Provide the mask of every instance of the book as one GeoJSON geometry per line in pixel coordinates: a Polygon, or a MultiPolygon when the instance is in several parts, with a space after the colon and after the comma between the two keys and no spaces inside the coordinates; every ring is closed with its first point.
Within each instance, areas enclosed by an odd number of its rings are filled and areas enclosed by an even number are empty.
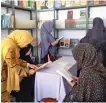
{"type": "Polygon", "coordinates": [[[80,40],[79,42],[79,39],[71,39],[70,42],[70,47],[74,47],[79,44],[80,40]]]}
{"type": "Polygon", "coordinates": [[[1,17],[1,27],[4,28],[5,28],[5,14],[2,14],[1,17]]]}
{"type": "Polygon", "coordinates": [[[36,6],[37,10],[40,10],[41,8],[41,1],[36,1],[36,6]]]}
{"type": "Polygon", "coordinates": [[[15,19],[14,15],[11,15],[10,20],[10,28],[14,28],[14,23],[15,19]]]}
{"type": "Polygon", "coordinates": [[[96,5],[99,4],[99,0],[94,0],[94,4],[96,5]]]}
{"type": "Polygon", "coordinates": [[[75,0],[74,6],[75,5],[76,6],[80,6],[80,0],[75,0]]]}
{"type": "Polygon", "coordinates": [[[23,1],[22,0],[18,0],[18,5],[19,7],[23,7],[23,1]]]}
{"type": "Polygon", "coordinates": [[[46,6],[45,1],[46,0],[44,0],[40,1],[40,3],[41,9],[45,9],[45,4],[46,6]]]}
{"type": "Polygon", "coordinates": [[[71,7],[71,1],[70,0],[66,0],[66,7],[71,7]]]}
{"type": "Polygon", "coordinates": [[[66,48],[70,48],[70,39],[64,39],[64,44],[66,48]]]}
{"type": "Polygon", "coordinates": [[[26,0],[24,1],[23,2],[23,7],[26,8],[28,7],[28,1],[26,0]]]}
{"type": "Polygon", "coordinates": [[[18,6],[18,0],[15,0],[14,3],[15,6],[18,6]]]}
{"type": "Polygon", "coordinates": [[[71,6],[75,6],[75,0],[70,0],[71,4],[70,2],[71,6]]]}
{"type": "Polygon", "coordinates": [[[87,3],[89,5],[93,5],[94,4],[94,0],[88,0],[87,3]]]}
{"type": "Polygon", "coordinates": [[[99,0],[99,4],[106,4],[106,0],[99,0]]]}
{"type": "Polygon", "coordinates": [[[45,9],[48,9],[48,2],[49,1],[45,0],[45,9]]]}
{"type": "Polygon", "coordinates": [[[67,12],[67,19],[73,19],[73,10],[71,10],[67,12]]]}
{"type": "Polygon", "coordinates": [[[80,5],[84,6],[87,5],[87,0],[80,0],[80,5]]]}
{"type": "Polygon", "coordinates": [[[59,45],[61,47],[65,47],[64,42],[64,40],[60,40],[59,45]]]}
{"type": "Polygon", "coordinates": [[[69,82],[73,80],[72,77],[73,75],[66,69],[62,68],[55,71],[57,72],[57,73],[62,76],[69,82]]]}
{"type": "Polygon", "coordinates": [[[35,1],[33,0],[31,0],[31,8],[35,8],[35,1]]]}
{"type": "Polygon", "coordinates": [[[28,3],[27,7],[30,8],[31,8],[31,2],[32,1],[28,0],[28,1],[27,5],[28,3]]]}
{"type": "Polygon", "coordinates": [[[61,0],[61,7],[66,7],[66,0],[61,0]]]}
{"type": "Polygon", "coordinates": [[[43,64],[43,65],[40,66],[38,70],[44,68],[48,67],[52,62],[53,61],[48,61],[48,62],[43,64]]]}
{"type": "Polygon", "coordinates": [[[12,15],[8,14],[5,14],[5,28],[9,28],[10,26],[10,16],[12,15]]]}
{"type": "Polygon", "coordinates": [[[61,0],[55,0],[55,8],[60,8],[61,6],[61,0]]]}
{"type": "Polygon", "coordinates": [[[80,18],[86,18],[87,12],[86,8],[85,10],[80,10],[80,18]]]}
{"type": "Polygon", "coordinates": [[[56,40],[60,40],[64,38],[62,35],[59,39],[56,40]]]}
{"type": "Polygon", "coordinates": [[[65,22],[65,28],[69,29],[74,28],[75,28],[75,19],[66,19],[65,22]]]}
{"type": "MultiPolygon", "coordinates": [[[[55,7],[54,6],[54,1],[52,0],[48,0],[48,6],[46,7],[51,8],[55,7]]],[[[47,5],[47,4],[46,3],[46,5],[47,5]]]]}
{"type": "Polygon", "coordinates": [[[75,22],[75,28],[85,29],[86,27],[86,18],[81,18],[83,19],[76,19],[75,22]]]}

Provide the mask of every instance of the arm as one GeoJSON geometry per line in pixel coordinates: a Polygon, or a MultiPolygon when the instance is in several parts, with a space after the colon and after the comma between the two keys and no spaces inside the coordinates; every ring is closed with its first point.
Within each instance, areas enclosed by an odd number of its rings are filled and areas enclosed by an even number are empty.
{"type": "Polygon", "coordinates": [[[7,51],[9,52],[6,54],[6,59],[5,59],[7,66],[17,73],[19,76],[24,77],[28,76],[29,72],[29,70],[26,66],[26,62],[24,66],[23,64],[25,63],[23,63],[18,59],[20,58],[17,58],[16,54],[15,49],[11,48],[7,51]]]}
{"type": "Polygon", "coordinates": [[[73,87],[73,97],[72,101],[75,102],[73,101],[84,102],[98,102],[103,101],[103,97],[102,99],[103,95],[103,88],[104,90],[103,83],[104,85],[103,81],[101,81],[99,76],[95,73],[91,72],[87,73],[84,73],[80,75],[79,80],[76,86],[73,87]]]}

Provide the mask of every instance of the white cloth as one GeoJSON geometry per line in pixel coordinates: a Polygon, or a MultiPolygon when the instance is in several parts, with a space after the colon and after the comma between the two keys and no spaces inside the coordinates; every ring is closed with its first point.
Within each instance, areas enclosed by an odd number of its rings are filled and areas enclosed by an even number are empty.
{"type": "Polygon", "coordinates": [[[55,74],[51,74],[47,73],[38,72],[36,73],[35,86],[35,102],[39,101],[43,98],[49,98],[47,97],[52,98],[56,98],[58,102],[59,100],[59,102],[63,101],[64,98],[66,94],[64,85],[63,80],[61,76],[55,74]]]}
{"type": "MultiPolygon", "coordinates": [[[[70,60],[73,58],[71,57],[63,57],[57,60],[53,63],[47,68],[42,69],[36,72],[35,81],[35,92],[34,90],[35,94],[35,102],[41,101],[44,98],[53,98],[57,99],[58,102],[62,102],[67,93],[71,91],[72,88],[71,87],[67,82],[68,81],[64,80],[62,76],[56,73],[56,70],[59,69],[63,68],[63,65],[67,63],[70,63],[70,60]]],[[[75,68],[70,72],[75,75],[76,70],[75,69],[75,68]]],[[[70,64],[70,68],[73,64],[73,62],[71,66],[70,64]]]]}

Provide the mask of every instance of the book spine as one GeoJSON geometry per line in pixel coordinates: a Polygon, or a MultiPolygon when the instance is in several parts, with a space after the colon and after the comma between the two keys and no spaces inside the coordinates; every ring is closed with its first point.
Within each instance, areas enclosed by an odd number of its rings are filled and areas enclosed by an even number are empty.
{"type": "Polygon", "coordinates": [[[31,2],[32,1],[28,0],[28,8],[31,8],[31,2]]]}
{"type": "Polygon", "coordinates": [[[87,5],[87,0],[80,0],[80,5],[84,6],[87,5]]]}
{"type": "Polygon", "coordinates": [[[61,0],[61,7],[66,7],[66,1],[65,0],[61,0]]]}
{"type": "Polygon", "coordinates": [[[23,7],[23,1],[21,0],[18,1],[18,6],[21,7],[23,7]]]}
{"type": "Polygon", "coordinates": [[[11,24],[11,28],[14,28],[14,23],[15,19],[14,15],[11,15],[11,22],[10,20],[11,24]]]}

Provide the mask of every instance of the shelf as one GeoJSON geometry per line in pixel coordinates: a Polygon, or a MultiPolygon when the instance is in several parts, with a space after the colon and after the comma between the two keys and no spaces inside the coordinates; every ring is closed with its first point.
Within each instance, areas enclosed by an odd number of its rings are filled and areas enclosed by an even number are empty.
{"type": "Polygon", "coordinates": [[[34,11],[36,9],[29,8],[25,8],[17,6],[15,6],[15,9],[23,10],[28,11],[34,11]]]}
{"type": "Polygon", "coordinates": [[[53,9],[47,9],[37,10],[38,12],[42,12],[53,11],[55,9],[51,8],[53,9]]]}
{"type": "Polygon", "coordinates": [[[71,49],[73,47],[66,48],[68,47],[59,47],[57,48],[64,49],[71,49]]]}
{"type": "Polygon", "coordinates": [[[56,28],[56,30],[86,30],[86,27],[85,29],[83,28],[69,28],[71,29],[63,28],[56,28]]]}
{"type": "Polygon", "coordinates": [[[88,6],[72,6],[74,7],[69,7],[59,8],[55,8],[55,10],[64,10],[73,9],[86,8],[88,6]]]}
{"type": "Polygon", "coordinates": [[[2,28],[0,29],[3,30],[13,30],[14,29],[14,30],[18,29],[23,30],[32,30],[37,28],[2,28]]]}
{"type": "Polygon", "coordinates": [[[87,5],[90,7],[97,7],[106,6],[106,4],[99,4],[95,5],[87,5]]]}
{"type": "MultiPolygon", "coordinates": [[[[15,9],[23,10],[28,11],[34,11],[36,9],[26,8],[21,7],[17,6],[14,6],[15,9]]],[[[5,7],[12,8],[12,5],[1,2],[1,7],[5,7]]]]}

